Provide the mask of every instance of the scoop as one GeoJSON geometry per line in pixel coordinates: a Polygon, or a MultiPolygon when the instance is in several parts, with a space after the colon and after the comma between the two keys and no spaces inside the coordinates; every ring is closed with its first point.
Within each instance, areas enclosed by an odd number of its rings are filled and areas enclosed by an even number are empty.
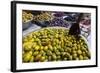
{"type": "Polygon", "coordinates": [[[74,35],[78,41],[80,37],[79,34],[80,36],[81,32],[80,29],[79,24],[83,16],[83,13],[80,13],[78,18],[76,22],[74,23],[73,24],[70,28],[69,31],[69,35],[74,35]]]}

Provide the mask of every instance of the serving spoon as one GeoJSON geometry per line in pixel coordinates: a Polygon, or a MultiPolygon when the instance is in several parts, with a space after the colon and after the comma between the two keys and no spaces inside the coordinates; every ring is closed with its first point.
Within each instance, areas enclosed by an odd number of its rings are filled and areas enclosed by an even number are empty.
{"type": "Polygon", "coordinates": [[[80,38],[80,36],[79,36],[81,33],[80,29],[79,24],[83,16],[83,13],[80,13],[76,22],[74,23],[73,24],[70,28],[69,31],[69,35],[74,35],[77,40],[81,39],[80,38]]]}

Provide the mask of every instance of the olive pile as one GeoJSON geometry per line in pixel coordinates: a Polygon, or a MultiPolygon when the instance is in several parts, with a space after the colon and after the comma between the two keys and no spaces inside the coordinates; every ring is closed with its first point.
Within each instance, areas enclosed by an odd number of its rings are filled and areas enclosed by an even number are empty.
{"type": "Polygon", "coordinates": [[[55,12],[55,14],[52,14],[56,17],[63,17],[65,14],[62,12],[55,12]]]}
{"type": "Polygon", "coordinates": [[[28,35],[24,37],[23,38],[23,46],[22,61],[26,63],[29,62],[40,62],[55,61],[63,61],[78,60],[87,60],[91,58],[91,57],[88,46],[87,45],[84,39],[81,37],[79,41],[76,41],[75,37],[71,35],[68,35],[68,31],[67,29],[57,28],[59,29],[55,28],[43,28],[45,29],[40,29],[42,30],[38,31],[33,32],[28,35]]]}
{"type": "Polygon", "coordinates": [[[52,18],[52,16],[50,12],[42,12],[41,14],[35,15],[34,14],[33,21],[50,21],[52,18]]]}
{"type": "Polygon", "coordinates": [[[69,23],[66,23],[63,19],[59,18],[54,18],[51,22],[49,26],[57,26],[64,27],[68,27],[69,25],[69,23]]]}
{"type": "Polygon", "coordinates": [[[28,13],[24,11],[22,13],[22,22],[25,23],[31,21],[33,19],[33,15],[30,13],[28,13]]]}

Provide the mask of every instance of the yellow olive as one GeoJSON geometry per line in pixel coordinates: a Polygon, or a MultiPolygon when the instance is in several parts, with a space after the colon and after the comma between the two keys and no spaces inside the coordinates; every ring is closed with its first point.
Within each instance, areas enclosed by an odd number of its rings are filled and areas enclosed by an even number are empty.
{"type": "Polygon", "coordinates": [[[74,47],[72,49],[74,52],[76,48],[74,47]]]}
{"type": "Polygon", "coordinates": [[[70,54],[71,52],[71,48],[67,48],[67,50],[70,54]]]}
{"type": "Polygon", "coordinates": [[[42,46],[40,46],[40,48],[42,51],[44,47],[42,46]]]}
{"type": "Polygon", "coordinates": [[[42,56],[40,60],[41,62],[45,61],[45,56],[42,56]]]}
{"type": "Polygon", "coordinates": [[[67,51],[66,56],[67,57],[71,56],[70,55],[67,51]]]}
{"type": "Polygon", "coordinates": [[[64,52],[64,49],[63,48],[59,48],[59,49],[60,52],[64,52]]]}
{"type": "Polygon", "coordinates": [[[56,33],[55,38],[58,38],[58,34],[57,35],[56,33]]]}
{"type": "Polygon", "coordinates": [[[60,55],[60,52],[58,51],[56,51],[56,55],[60,55]]]}
{"type": "Polygon", "coordinates": [[[35,48],[37,44],[35,41],[32,46],[32,48],[35,48]]]}
{"type": "Polygon", "coordinates": [[[52,60],[52,56],[48,56],[48,60],[51,61],[52,60]]]}
{"type": "Polygon", "coordinates": [[[60,60],[61,58],[60,54],[59,56],[58,54],[57,59],[60,60]]]}
{"type": "Polygon", "coordinates": [[[64,56],[66,55],[66,52],[61,52],[61,55],[64,56]]]}
{"type": "Polygon", "coordinates": [[[86,51],[87,49],[83,47],[81,49],[82,51],[86,51]]]}
{"type": "Polygon", "coordinates": [[[90,59],[89,58],[85,56],[83,59],[86,60],[90,59]]]}
{"type": "Polygon", "coordinates": [[[85,56],[86,56],[86,54],[83,50],[82,55],[85,56]]]}
{"type": "Polygon", "coordinates": [[[25,37],[23,40],[23,42],[28,42],[28,39],[25,37]]]}
{"type": "Polygon", "coordinates": [[[38,51],[40,48],[37,44],[34,49],[34,50],[38,51]]]}
{"type": "Polygon", "coordinates": [[[64,60],[67,60],[67,58],[64,58],[64,60]]]}
{"type": "Polygon", "coordinates": [[[77,58],[76,56],[75,60],[79,60],[78,56],[77,58]]]}
{"type": "Polygon", "coordinates": [[[33,48],[31,48],[33,44],[30,42],[25,42],[23,45],[24,50],[27,51],[29,51],[33,48]]]}
{"type": "Polygon", "coordinates": [[[87,56],[90,58],[91,54],[89,51],[86,51],[87,56]]]}
{"type": "Polygon", "coordinates": [[[48,50],[48,46],[45,46],[44,49],[44,51],[47,51],[48,50]]]}
{"type": "Polygon", "coordinates": [[[50,50],[47,50],[47,55],[50,55],[48,56],[52,55],[52,52],[50,50]]]}
{"type": "Polygon", "coordinates": [[[83,56],[81,54],[79,57],[79,60],[83,60],[83,56]]]}
{"type": "Polygon", "coordinates": [[[78,49],[77,54],[81,55],[83,53],[81,52],[83,51],[79,50],[78,49]]]}
{"type": "Polygon", "coordinates": [[[31,56],[30,62],[34,62],[34,56],[31,56]]]}
{"type": "Polygon", "coordinates": [[[57,59],[57,56],[54,54],[52,54],[52,59],[55,60],[57,59]]]}
{"type": "Polygon", "coordinates": [[[39,54],[38,50],[37,52],[36,50],[34,53],[33,51],[33,56],[35,56],[39,54]]]}
{"type": "Polygon", "coordinates": [[[69,58],[69,60],[72,60],[72,55],[70,55],[69,58]]]}
{"type": "Polygon", "coordinates": [[[48,45],[48,48],[52,51],[53,51],[53,47],[50,45],[48,45]]]}
{"type": "Polygon", "coordinates": [[[33,37],[30,41],[30,42],[34,42],[34,38],[33,37]]]}
{"type": "Polygon", "coordinates": [[[34,59],[35,61],[39,61],[41,58],[41,54],[38,54],[34,59]]]}
{"type": "Polygon", "coordinates": [[[26,62],[30,61],[32,56],[32,52],[31,51],[27,53],[24,53],[23,57],[23,61],[26,62]]]}

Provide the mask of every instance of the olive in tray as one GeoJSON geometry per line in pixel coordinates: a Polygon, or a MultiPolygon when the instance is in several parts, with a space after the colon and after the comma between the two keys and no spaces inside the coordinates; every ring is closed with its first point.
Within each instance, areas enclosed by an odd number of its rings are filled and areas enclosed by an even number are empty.
{"type": "Polygon", "coordinates": [[[54,12],[53,15],[55,17],[63,17],[64,15],[64,13],[62,12],[54,12]]]}
{"type": "Polygon", "coordinates": [[[63,19],[59,18],[53,18],[55,19],[51,20],[50,26],[56,26],[65,27],[69,27],[70,24],[65,22],[63,19]]]}
{"type": "Polygon", "coordinates": [[[41,14],[35,15],[34,14],[33,21],[41,22],[40,21],[44,22],[42,21],[48,21],[52,20],[53,17],[52,16],[49,12],[42,12],[41,14]]]}
{"type": "Polygon", "coordinates": [[[23,30],[24,30],[31,26],[32,25],[31,21],[33,20],[33,15],[30,13],[28,13],[24,11],[22,13],[22,25],[23,23],[22,27],[23,25],[23,30]]]}
{"type": "Polygon", "coordinates": [[[33,18],[32,22],[33,22],[38,25],[42,27],[45,27],[49,25],[51,20],[52,20],[53,17],[50,12],[41,12],[41,14],[35,15],[33,18]]]}
{"type": "Polygon", "coordinates": [[[83,37],[81,36],[80,40],[78,41],[76,41],[75,37],[71,35],[68,35],[69,30],[63,27],[64,28],[60,27],[56,28],[52,27],[47,27],[49,28],[44,28],[37,31],[31,33],[23,37],[23,46],[22,61],[25,63],[43,62],[61,61],[65,61],[80,60],[87,60],[91,59],[90,49],[89,48],[87,43],[83,37]]]}

